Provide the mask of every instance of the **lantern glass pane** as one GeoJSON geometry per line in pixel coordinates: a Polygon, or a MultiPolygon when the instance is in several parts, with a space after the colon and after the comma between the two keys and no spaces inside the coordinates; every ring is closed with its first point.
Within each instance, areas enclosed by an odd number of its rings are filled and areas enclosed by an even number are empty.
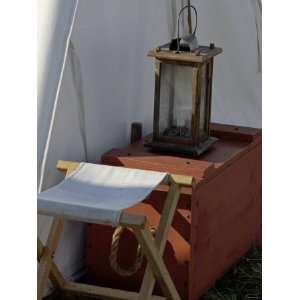
{"type": "Polygon", "coordinates": [[[161,64],[161,71],[160,94],[159,130],[159,135],[166,138],[178,138],[191,139],[192,135],[191,125],[192,109],[192,68],[185,66],[169,64],[161,64]]]}
{"type": "Polygon", "coordinates": [[[200,96],[200,114],[199,118],[200,132],[200,138],[204,138],[205,137],[207,132],[206,120],[206,116],[207,96],[207,85],[208,81],[207,74],[207,66],[206,64],[202,66],[201,77],[201,81],[199,84],[201,85],[201,89],[199,90],[201,91],[200,96]]]}

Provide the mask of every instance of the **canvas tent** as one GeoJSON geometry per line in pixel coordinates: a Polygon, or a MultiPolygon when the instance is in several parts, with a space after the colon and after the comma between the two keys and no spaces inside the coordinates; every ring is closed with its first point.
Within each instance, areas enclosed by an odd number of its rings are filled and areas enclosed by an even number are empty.
{"type": "MultiPolygon", "coordinates": [[[[144,133],[151,133],[153,104],[153,61],[146,56],[148,49],[165,42],[175,35],[177,13],[186,1],[164,0],[102,0],[38,0],[38,177],[40,190],[49,187],[60,181],[63,176],[55,170],[56,160],[61,159],[94,162],[98,160],[103,152],[113,147],[124,146],[129,142],[130,122],[139,121],[144,124],[144,133]]],[[[212,116],[213,121],[222,123],[261,127],[261,0],[230,0],[226,1],[212,0],[191,1],[198,10],[199,20],[198,39],[202,45],[213,42],[225,51],[215,61],[212,116]]],[[[84,267],[83,251],[84,245],[83,225],[70,223],[65,227],[63,242],[57,252],[56,260],[67,277],[77,276],[84,267]]],[[[38,217],[38,233],[43,241],[45,237],[52,219],[46,217],[38,217]]]]}

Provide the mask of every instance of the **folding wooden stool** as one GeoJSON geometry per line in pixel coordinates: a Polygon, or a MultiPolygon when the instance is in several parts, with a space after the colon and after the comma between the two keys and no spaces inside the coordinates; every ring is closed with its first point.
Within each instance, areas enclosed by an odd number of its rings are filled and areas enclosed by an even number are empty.
{"type": "MultiPolygon", "coordinates": [[[[143,215],[131,214],[122,211],[118,221],[118,226],[127,227],[133,231],[137,239],[148,262],[141,288],[139,293],[94,286],[80,283],[66,281],[53,260],[62,232],[64,223],[64,219],[100,224],[107,224],[107,220],[97,219],[97,214],[90,218],[73,212],[69,213],[51,212],[43,210],[38,212],[42,214],[53,215],[54,219],[45,245],[44,246],[38,237],[38,259],[39,263],[38,278],[38,300],[42,299],[49,278],[55,288],[64,292],[96,297],[101,299],[124,300],[180,300],[180,297],[165,265],[162,258],[166,243],[168,234],[176,209],[177,204],[180,196],[180,189],[184,186],[191,187],[193,184],[193,177],[167,174],[160,184],[169,185],[169,191],[166,198],[160,222],[154,238],[148,227],[147,221],[147,217],[143,215]],[[156,279],[166,297],[154,296],[152,295],[156,279]]],[[[72,175],[80,165],[78,162],[59,161],[57,165],[58,170],[65,172],[67,177],[72,175]]]]}

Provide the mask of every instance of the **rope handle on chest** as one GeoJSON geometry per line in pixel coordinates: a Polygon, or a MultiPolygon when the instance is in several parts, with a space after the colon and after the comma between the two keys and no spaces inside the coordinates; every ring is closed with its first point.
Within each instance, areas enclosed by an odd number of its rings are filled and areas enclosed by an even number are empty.
{"type": "MultiPolygon", "coordinates": [[[[111,249],[110,257],[109,257],[111,268],[118,274],[123,277],[128,277],[133,275],[142,267],[144,256],[143,254],[141,245],[139,243],[138,245],[136,254],[136,258],[134,263],[130,268],[126,269],[121,268],[118,263],[118,256],[120,237],[121,239],[122,234],[126,228],[122,226],[118,226],[114,231],[112,238],[111,249]]],[[[151,232],[154,234],[155,230],[151,228],[151,232]]]]}

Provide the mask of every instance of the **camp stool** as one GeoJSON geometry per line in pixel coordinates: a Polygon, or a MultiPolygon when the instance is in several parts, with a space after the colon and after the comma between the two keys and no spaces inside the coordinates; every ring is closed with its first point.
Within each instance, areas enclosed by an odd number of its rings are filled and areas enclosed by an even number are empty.
{"type": "Polygon", "coordinates": [[[180,194],[181,187],[192,187],[194,178],[188,176],[174,175],[164,173],[100,165],[96,165],[66,161],[58,161],[57,166],[58,170],[65,172],[66,176],[64,180],[56,186],[43,192],[38,195],[38,214],[54,216],[54,218],[45,246],[38,237],[38,259],[39,263],[37,299],[41,300],[47,286],[48,278],[50,279],[54,287],[60,291],[77,295],[90,296],[102,299],[125,300],[181,300],[179,295],[162,258],[168,235],[176,209],[180,194]],[[141,287],[139,292],[132,292],[67,281],[63,276],[53,259],[62,233],[65,219],[90,223],[111,225],[115,227],[120,226],[132,230],[136,237],[147,261],[147,265],[141,287]],[[159,225],[154,238],[149,228],[146,216],[136,214],[126,213],[123,208],[119,211],[114,208],[114,199],[101,199],[112,194],[118,204],[120,194],[125,196],[127,203],[133,205],[144,200],[159,184],[168,185],[169,187],[159,225]],[[156,280],[159,284],[165,297],[152,295],[156,280]],[[100,206],[93,202],[95,197],[103,202],[100,206]],[[115,178],[112,186],[110,180],[110,173],[115,178]],[[128,188],[127,182],[133,182],[132,186],[128,188]],[[115,174],[122,174],[116,179],[115,174]],[[76,188],[79,195],[75,194],[76,188]],[[74,199],[69,197],[74,194],[74,199]],[[139,199],[142,195],[144,199],[139,199]]]}

